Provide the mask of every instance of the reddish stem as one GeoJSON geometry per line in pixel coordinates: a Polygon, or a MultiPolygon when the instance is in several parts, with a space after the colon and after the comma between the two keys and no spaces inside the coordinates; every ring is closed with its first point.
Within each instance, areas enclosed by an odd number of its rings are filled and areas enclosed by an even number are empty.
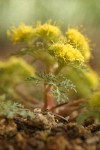
{"type": "Polygon", "coordinates": [[[44,109],[48,109],[48,110],[55,106],[56,104],[56,103],[53,98],[50,92],[51,92],[51,91],[53,87],[51,85],[47,85],[45,82],[44,86],[45,90],[44,97],[44,109]]]}
{"type": "MultiPolygon", "coordinates": [[[[48,109],[49,111],[52,107],[56,106],[56,102],[55,102],[51,93],[51,91],[53,87],[53,86],[48,84],[48,83],[45,82],[44,85],[44,109],[48,109]]],[[[53,69],[54,68],[49,67],[47,68],[46,69],[47,74],[49,74],[53,72],[52,68],[53,69]]]]}
{"type": "Polygon", "coordinates": [[[59,114],[63,116],[64,116],[68,115],[75,110],[79,109],[80,108],[80,104],[84,102],[86,100],[82,99],[78,99],[80,100],[75,100],[71,102],[58,105],[52,108],[51,111],[57,112],[59,114]]]}

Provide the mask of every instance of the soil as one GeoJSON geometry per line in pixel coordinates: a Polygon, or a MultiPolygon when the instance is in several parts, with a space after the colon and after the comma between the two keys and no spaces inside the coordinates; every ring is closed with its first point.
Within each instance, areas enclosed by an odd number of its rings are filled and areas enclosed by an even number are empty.
{"type": "Polygon", "coordinates": [[[0,150],[100,150],[100,123],[96,124],[95,125],[92,121],[88,121],[83,125],[85,126],[79,126],[74,122],[69,121],[69,123],[65,118],[65,120],[56,116],[51,113],[41,113],[40,111],[36,111],[36,115],[34,119],[30,119],[30,118],[25,119],[20,117],[17,117],[13,119],[8,119],[4,117],[0,119],[0,150]]]}

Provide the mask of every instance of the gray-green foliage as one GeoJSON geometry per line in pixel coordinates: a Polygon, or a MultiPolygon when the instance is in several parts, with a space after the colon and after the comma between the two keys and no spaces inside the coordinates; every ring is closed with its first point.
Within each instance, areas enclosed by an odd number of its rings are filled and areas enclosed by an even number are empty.
{"type": "Polygon", "coordinates": [[[28,81],[32,81],[33,80],[36,84],[37,85],[38,85],[42,82],[46,83],[48,85],[46,86],[51,85],[53,87],[51,91],[50,90],[50,94],[54,96],[58,103],[65,102],[67,100],[68,100],[67,94],[66,94],[69,90],[73,90],[76,91],[75,89],[75,85],[68,79],[62,75],[54,76],[56,75],[50,74],[40,73],[42,74],[38,74],[37,77],[31,77],[27,78],[28,81]]]}
{"type": "Polygon", "coordinates": [[[35,117],[34,113],[29,110],[25,108],[24,107],[24,106],[18,103],[10,101],[9,99],[8,101],[4,99],[6,98],[4,97],[0,97],[0,117],[2,117],[11,118],[11,119],[16,117],[20,117],[27,118],[27,117],[34,118],[35,117]]]}

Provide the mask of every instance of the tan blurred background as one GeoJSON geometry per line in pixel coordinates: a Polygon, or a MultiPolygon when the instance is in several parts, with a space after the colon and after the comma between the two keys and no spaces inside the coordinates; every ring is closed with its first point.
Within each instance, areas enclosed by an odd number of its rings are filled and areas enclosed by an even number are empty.
{"type": "Polygon", "coordinates": [[[7,29],[13,25],[17,25],[22,22],[24,22],[27,24],[33,24],[38,21],[46,22],[49,19],[51,19],[59,25],[60,25],[63,30],[65,31],[68,27],[69,26],[76,26],[80,28],[84,34],[88,36],[91,41],[91,46],[93,50],[92,52],[93,56],[91,59],[90,63],[93,67],[94,69],[100,73],[100,49],[99,51],[100,44],[99,40],[100,36],[100,0],[0,0],[0,57],[1,59],[6,58],[10,55],[9,54],[17,49],[17,47],[11,43],[7,37],[6,33],[7,29]]]}

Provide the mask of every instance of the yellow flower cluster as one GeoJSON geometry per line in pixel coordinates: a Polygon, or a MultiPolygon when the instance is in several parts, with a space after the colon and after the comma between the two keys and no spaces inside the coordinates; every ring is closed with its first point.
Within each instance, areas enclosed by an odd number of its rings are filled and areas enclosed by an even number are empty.
{"type": "Polygon", "coordinates": [[[68,43],[72,44],[73,46],[79,50],[81,51],[79,52],[81,52],[85,59],[86,60],[88,60],[90,57],[90,50],[88,42],[88,39],[83,36],[77,29],[71,28],[66,32],[66,34],[68,39],[68,43]]]}
{"type": "MultiPolygon", "coordinates": [[[[32,50],[38,50],[43,51],[46,53],[44,54],[49,53],[48,52],[53,54],[58,60],[59,61],[68,62],[72,62],[76,61],[81,63],[85,60],[88,60],[90,57],[90,50],[87,38],[84,37],[77,29],[71,28],[66,32],[67,38],[62,34],[61,30],[57,26],[53,25],[50,23],[46,23],[42,24],[37,24],[34,28],[31,26],[27,26],[24,24],[19,25],[19,27],[17,28],[13,27],[8,33],[9,36],[13,42],[21,42],[26,41],[29,47],[33,48],[32,50]],[[68,44],[65,44],[66,43],[68,44]]],[[[33,55],[31,56],[35,57],[35,53],[33,51],[29,54],[29,53],[28,49],[25,54],[33,55]]],[[[39,51],[36,51],[37,55],[39,51]]],[[[41,53],[43,54],[45,53],[41,53]]],[[[46,54],[45,56],[46,58],[46,54]]],[[[49,54],[48,56],[50,56],[49,54]]],[[[43,58],[42,56],[41,58],[43,58]]],[[[44,60],[46,60],[45,58],[44,60]]]]}
{"type": "Polygon", "coordinates": [[[29,38],[31,37],[34,32],[34,28],[33,30],[32,26],[28,26],[24,24],[20,24],[18,28],[14,27],[11,28],[11,30],[8,30],[7,33],[11,40],[16,43],[17,42],[21,42],[25,41],[29,38]]]}
{"type": "Polygon", "coordinates": [[[92,70],[93,69],[88,66],[87,69],[88,69],[87,72],[84,72],[83,70],[84,75],[86,79],[84,80],[88,79],[88,84],[93,88],[91,89],[96,89],[99,85],[99,77],[97,73],[92,70]]]}
{"type": "Polygon", "coordinates": [[[62,63],[66,63],[73,62],[78,61],[76,62],[83,63],[84,62],[84,58],[80,52],[81,51],[79,51],[76,49],[71,46],[73,45],[68,44],[64,45],[66,44],[55,43],[57,44],[53,44],[51,47],[50,46],[49,53],[58,59],[59,62],[59,59],[62,63]]]}
{"type": "Polygon", "coordinates": [[[95,93],[94,93],[92,97],[90,98],[89,103],[91,107],[100,107],[100,91],[99,91],[95,93]]]}
{"type": "Polygon", "coordinates": [[[34,29],[36,36],[50,40],[56,40],[61,34],[61,33],[60,29],[56,26],[52,25],[48,23],[46,23],[42,25],[41,24],[37,25],[38,26],[34,29]]]}
{"type": "Polygon", "coordinates": [[[35,73],[34,68],[27,63],[22,59],[21,58],[11,57],[10,59],[5,62],[0,62],[1,76],[2,78],[3,76],[4,80],[12,80],[13,83],[13,81],[16,82],[21,81],[30,76],[35,76],[35,73]]]}

